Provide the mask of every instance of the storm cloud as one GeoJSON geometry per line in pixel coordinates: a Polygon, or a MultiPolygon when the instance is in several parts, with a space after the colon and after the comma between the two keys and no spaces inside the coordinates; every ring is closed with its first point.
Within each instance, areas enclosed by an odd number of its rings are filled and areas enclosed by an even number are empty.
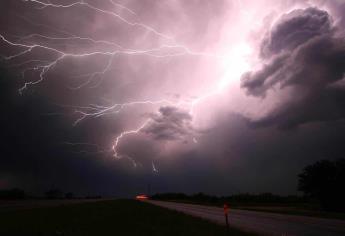
{"type": "Polygon", "coordinates": [[[314,8],[308,8],[304,10],[295,10],[282,16],[276,23],[262,42],[261,47],[261,56],[263,63],[260,69],[248,72],[242,76],[242,88],[246,90],[247,94],[260,97],[265,97],[269,91],[274,94],[275,99],[279,99],[284,90],[291,89],[289,93],[294,95],[286,98],[283,104],[277,107],[264,117],[254,122],[259,125],[277,125],[283,127],[292,127],[304,123],[315,121],[324,121],[341,119],[345,117],[344,108],[345,88],[342,82],[344,78],[345,66],[345,42],[344,38],[336,36],[337,29],[333,25],[331,16],[325,11],[314,8]]]}
{"type": "Polygon", "coordinates": [[[149,123],[142,130],[143,133],[150,135],[153,139],[158,140],[181,140],[185,137],[193,133],[192,123],[191,125],[192,117],[187,110],[185,111],[176,107],[167,106],[165,107],[161,107],[158,114],[151,114],[151,119],[149,123]]]}

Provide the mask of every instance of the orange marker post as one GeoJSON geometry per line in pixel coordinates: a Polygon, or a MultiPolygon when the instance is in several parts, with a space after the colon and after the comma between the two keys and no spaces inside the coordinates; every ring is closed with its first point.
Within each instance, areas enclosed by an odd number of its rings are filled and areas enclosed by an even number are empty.
{"type": "Polygon", "coordinates": [[[223,207],[224,211],[225,218],[227,230],[229,231],[229,223],[228,218],[229,206],[225,203],[223,207]]]}

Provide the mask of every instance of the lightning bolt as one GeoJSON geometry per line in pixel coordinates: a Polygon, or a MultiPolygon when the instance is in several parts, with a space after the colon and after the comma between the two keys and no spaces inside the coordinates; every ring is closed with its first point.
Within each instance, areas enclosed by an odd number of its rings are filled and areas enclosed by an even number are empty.
{"type": "Polygon", "coordinates": [[[121,158],[122,157],[118,154],[117,149],[117,147],[121,139],[126,136],[132,134],[136,134],[140,132],[147,124],[149,121],[150,120],[146,120],[139,128],[132,130],[125,131],[120,134],[120,135],[116,137],[114,144],[112,148],[114,152],[114,156],[117,158],[121,158]]]}
{"type": "Polygon", "coordinates": [[[159,172],[155,165],[153,161],[152,162],[152,168],[153,172],[159,173],[157,172],[159,172]]]}
{"type": "MultiPolygon", "coordinates": [[[[169,40],[173,38],[169,36],[159,32],[151,27],[145,24],[138,22],[132,22],[126,19],[120,15],[114,12],[98,8],[95,6],[88,3],[83,0],[79,1],[69,4],[65,5],[61,4],[55,4],[48,2],[44,2],[36,0],[23,0],[23,2],[30,2],[34,3],[38,5],[37,9],[41,9],[40,10],[51,7],[52,8],[69,8],[78,6],[82,6],[88,8],[97,12],[103,14],[109,15],[116,18],[126,24],[133,27],[140,27],[158,36],[169,40]]],[[[110,1],[113,5],[119,6],[120,8],[127,9],[122,5],[114,3],[116,2],[110,1]]]]}
{"type": "MultiPolygon", "coordinates": [[[[128,55],[134,56],[139,55],[160,58],[185,56],[183,55],[213,57],[217,59],[223,60],[224,56],[201,52],[196,52],[181,44],[177,44],[173,38],[139,21],[132,21],[115,12],[99,8],[83,0],[64,5],[65,4],[54,4],[49,1],[45,2],[36,0],[22,0],[22,2],[31,3],[36,9],[41,11],[48,8],[63,9],[80,7],[89,9],[97,13],[110,16],[131,27],[138,27],[150,33],[163,40],[165,42],[158,47],[146,49],[136,49],[126,48],[117,43],[112,41],[95,39],[91,37],[81,36],[76,35],[69,32],[39,23],[34,22],[22,16],[18,16],[33,25],[46,28],[52,31],[64,35],[59,37],[46,35],[37,33],[32,33],[24,36],[0,34],[0,40],[12,47],[18,50],[16,53],[2,57],[7,61],[12,61],[31,54],[36,50],[43,50],[52,54],[54,58],[50,60],[33,59],[10,65],[13,67],[25,67],[22,73],[23,78],[28,71],[38,71],[39,75],[37,80],[26,82],[19,90],[20,94],[30,86],[36,85],[42,82],[50,71],[61,62],[67,58],[78,58],[102,56],[107,58],[107,62],[101,70],[87,74],[75,76],[81,78],[86,78],[86,80],[77,86],[69,86],[70,89],[77,90],[86,86],[97,87],[102,83],[102,79],[96,80],[99,76],[100,78],[110,70],[115,56],[128,55]],[[104,50],[96,50],[90,49],[78,53],[62,50],[55,46],[53,46],[48,42],[87,42],[93,45],[102,45],[110,47],[110,49],[104,50]],[[36,43],[37,39],[45,43],[36,43]]],[[[75,126],[84,120],[90,118],[95,118],[106,115],[119,113],[124,109],[131,106],[158,105],[169,105],[178,107],[183,106],[188,107],[189,114],[193,114],[195,106],[212,96],[217,95],[220,91],[220,87],[204,95],[188,101],[173,101],[166,99],[153,101],[151,100],[137,101],[122,103],[116,103],[108,106],[93,104],[86,106],[64,106],[66,107],[73,108],[75,113],[79,115],[73,125],[75,126]]],[[[115,158],[118,159],[126,157],[132,162],[134,166],[139,165],[133,158],[118,152],[118,147],[121,140],[127,136],[140,133],[150,121],[149,117],[137,128],[123,131],[115,138],[111,149],[115,158]]],[[[110,0],[110,3],[115,7],[135,16],[135,12],[125,6],[110,0]]],[[[65,143],[69,145],[75,146],[92,145],[94,144],[76,143],[65,143]]],[[[157,173],[158,171],[152,160],[152,170],[157,173]]],[[[194,137],[192,142],[197,143],[197,139],[194,137]]]]}
{"type": "Polygon", "coordinates": [[[130,9],[123,5],[115,2],[112,0],[110,1],[113,5],[125,10],[130,13],[134,15],[136,15],[136,13],[130,9]]]}

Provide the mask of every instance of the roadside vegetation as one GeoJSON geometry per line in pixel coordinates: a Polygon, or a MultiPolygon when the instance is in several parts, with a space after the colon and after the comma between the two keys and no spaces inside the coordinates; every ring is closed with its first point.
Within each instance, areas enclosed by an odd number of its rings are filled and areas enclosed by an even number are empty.
{"type": "MultiPolygon", "coordinates": [[[[35,235],[71,235],[75,236],[82,235],[133,235],[137,236],[144,235],[153,236],[157,235],[172,236],[187,235],[210,236],[215,235],[219,236],[224,235],[229,235],[224,226],[218,225],[204,220],[166,209],[143,202],[132,200],[111,200],[107,201],[102,201],[54,207],[39,208],[27,210],[15,210],[0,214],[0,235],[12,236],[17,235],[24,235],[28,236],[35,235]]],[[[252,235],[234,229],[230,229],[230,235],[252,235]]]]}

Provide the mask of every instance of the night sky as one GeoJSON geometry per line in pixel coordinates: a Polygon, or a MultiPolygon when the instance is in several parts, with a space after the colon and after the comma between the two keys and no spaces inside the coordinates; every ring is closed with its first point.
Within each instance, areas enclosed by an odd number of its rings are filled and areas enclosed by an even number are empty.
{"type": "Polygon", "coordinates": [[[323,159],[333,160],[345,157],[345,2],[341,0],[317,0],[313,1],[275,0],[246,1],[232,0],[98,0],[94,1],[60,0],[0,0],[0,99],[1,103],[0,130],[0,189],[18,187],[34,194],[42,194],[52,187],[78,194],[93,194],[129,196],[145,192],[149,183],[153,192],[204,192],[209,194],[224,195],[249,192],[253,193],[268,192],[283,194],[297,194],[297,176],[305,166],[323,159]]]}

